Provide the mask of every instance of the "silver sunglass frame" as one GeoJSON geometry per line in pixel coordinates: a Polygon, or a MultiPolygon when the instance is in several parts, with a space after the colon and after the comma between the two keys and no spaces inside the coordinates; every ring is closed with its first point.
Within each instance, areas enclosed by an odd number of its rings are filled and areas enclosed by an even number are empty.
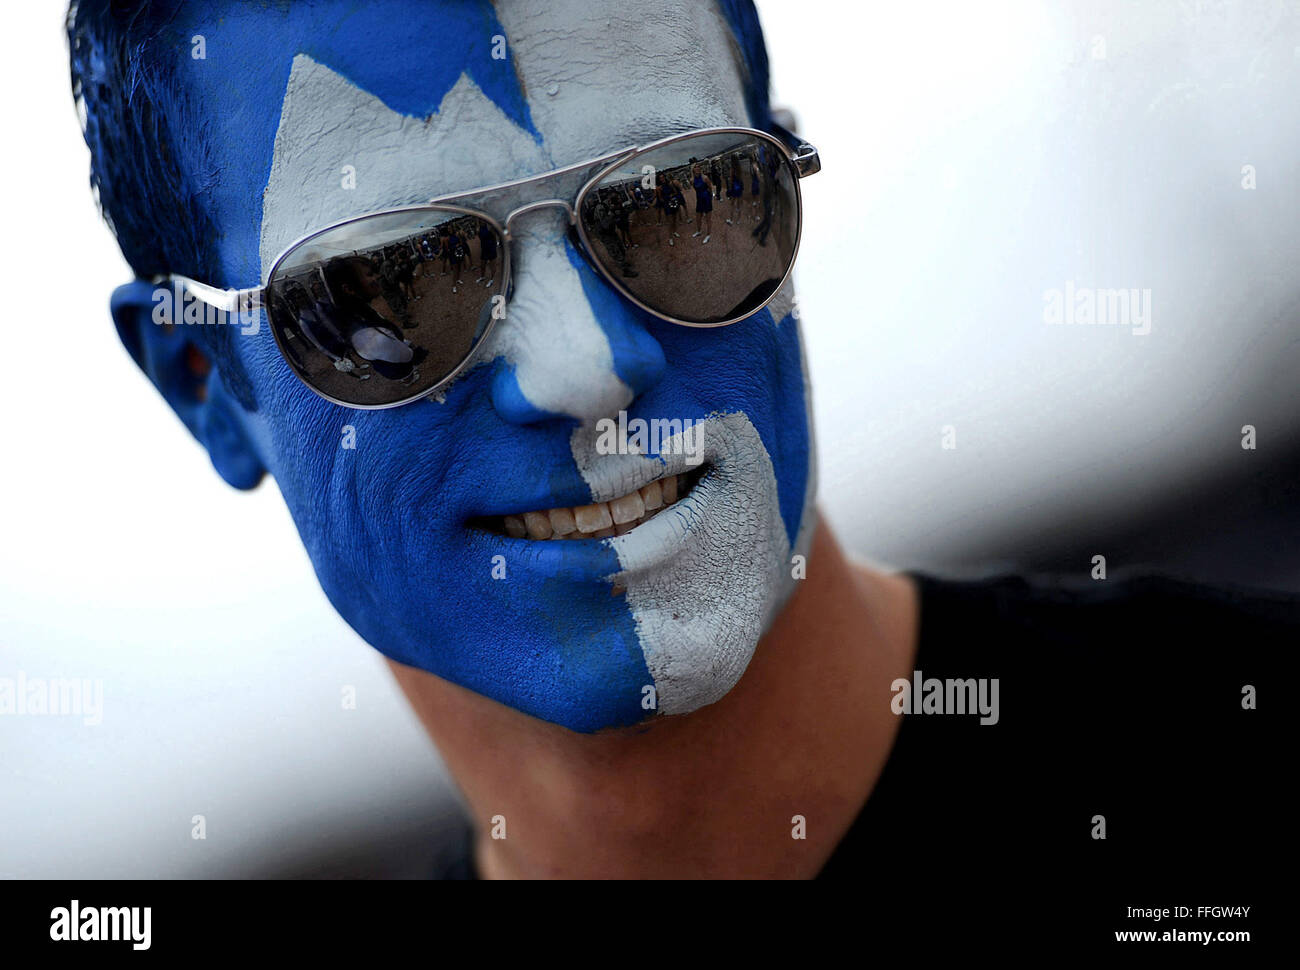
{"type": "MultiPolygon", "coordinates": [[[[584,258],[614,290],[640,309],[665,322],[698,329],[711,329],[730,325],[753,316],[767,306],[788,282],[799,253],[803,222],[800,180],[821,171],[820,157],[816,148],[782,125],[772,123],[772,132],[737,125],[696,129],[602,155],[539,174],[436,197],[423,204],[388,208],[344,219],[308,233],[293,241],[278,254],[261,286],[241,289],[222,289],[180,274],[167,274],[151,278],[153,284],[178,283],[199,301],[229,314],[267,308],[266,293],[282,263],[299,248],[321,236],[347,226],[378,217],[430,211],[450,212],[479,218],[499,234],[502,244],[502,292],[509,303],[512,291],[510,223],[523,214],[545,208],[562,208],[577,236],[584,258]],[[588,193],[621,166],[639,156],[688,139],[719,134],[735,134],[755,137],[774,147],[792,174],[798,220],[789,263],[781,280],[764,302],[742,315],[723,321],[703,323],[676,318],[642,302],[604,266],[579,216],[588,193]],[[516,206],[499,220],[481,208],[457,204],[462,201],[518,190],[537,183],[591,169],[596,173],[583,182],[571,201],[564,198],[542,198],[516,206]]],[[[432,386],[399,401],[381,404],[355,404],[327,395],[294,372],[311,391],[333,403],[356,410],[379,410],[403,406],[437,393],[462,375],[473,363],[495,327],[496,318],[493,314],[464,359],[445,377],[432,386]]],[[[281,356],[289,359],[276,325],[268,321],[281,356]]]]}

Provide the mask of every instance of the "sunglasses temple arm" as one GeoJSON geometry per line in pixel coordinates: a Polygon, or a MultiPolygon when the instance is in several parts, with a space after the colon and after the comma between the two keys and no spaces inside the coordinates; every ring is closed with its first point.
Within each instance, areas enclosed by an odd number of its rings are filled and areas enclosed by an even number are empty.
{"type": "Polygon", "coordinates": [[[150,282],[157,286],[173,283],[178,283],[195,298],[208,305],[228,313],[250,312],[264,306],[264,289],[260,287],[248,289],[224,289],[208,285],[178,274],[153,277],[150,282]]]}
{"type": "Polygon", "coordinates": [[[821,167],[820,159],[818,150],[789,129],[774,121],[771,125],[773,133],[792,150],[792,158],[801,179],[815,174],[820,171],[821,167]]]}

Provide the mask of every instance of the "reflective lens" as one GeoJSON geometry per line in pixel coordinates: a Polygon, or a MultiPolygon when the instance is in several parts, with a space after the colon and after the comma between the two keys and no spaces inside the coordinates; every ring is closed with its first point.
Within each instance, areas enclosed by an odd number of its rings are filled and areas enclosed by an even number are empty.
{"type": "Polygon", "coordinates": [[[657,312],[690,324],[720,324],[755,312],[777,291],[793,261],[799,236],[800,216],[795,169],[777,143],[750,134],[725,132],[691,136],[635,155],[607,174],[584,194],[579,212],[589,247],[607,274],[639,302],[657,312]]]}
{"type": "Polygon", "coordinates": [[[370,216],[324,231],[300,243],[275,266],[267,288],[267,312],[277,342],[290,366],[305,383],[326,397],[353,407],[383,407],[413,400],[445,380],[468,359],[491,326],[494,297],[504,293],[506,248],[497,230],[482,218],[456,210],[433,207],[370,216]]]}

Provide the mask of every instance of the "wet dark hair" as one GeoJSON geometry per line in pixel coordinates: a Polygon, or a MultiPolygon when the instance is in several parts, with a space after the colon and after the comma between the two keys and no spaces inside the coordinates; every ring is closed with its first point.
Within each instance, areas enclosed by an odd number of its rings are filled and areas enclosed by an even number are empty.
{"type": "MultiPolygon", "coordinates": [[[[222,280],[210,241],[218,236],[201,189],[217,181],[214,163],[200,134],[205,126],[162,65],[171,63],[174,43],[167,32],[180,7],[180,0],[73,0],[67,15],[72,90],[91,157],[90,187],[101,212],[134,274],[143,278],[174,272],[222,285],[234,285],[222,280]],[[183,156],[187,175],[177,162],[183,156]],[[168,49],[155,56],[163,43],[168,49]]],[[[216,367],[225,386],[246,410],[257,410],[253,386],[236,355],[230,326],[194,328],[193,338],[216,367]]]]}

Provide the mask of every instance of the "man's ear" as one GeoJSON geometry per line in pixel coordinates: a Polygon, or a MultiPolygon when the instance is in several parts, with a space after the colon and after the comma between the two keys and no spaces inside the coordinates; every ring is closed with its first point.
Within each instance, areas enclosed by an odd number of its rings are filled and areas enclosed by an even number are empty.
{"type": "Polygon", "coordinates": [[[150,283],[138,280],[115,289],[111,301],[111,312],[118,334],[130,355],[197,440],[206,448],[218,473],[228,484],[241,490],[256,487],[266,470],[248,435],[243,420],[245,411],[231,396],[209,358],[191,338],[189,331],[209,324],[198,324],[193,327],[155,322],[156,293],[163,292],[150,283]]]}

